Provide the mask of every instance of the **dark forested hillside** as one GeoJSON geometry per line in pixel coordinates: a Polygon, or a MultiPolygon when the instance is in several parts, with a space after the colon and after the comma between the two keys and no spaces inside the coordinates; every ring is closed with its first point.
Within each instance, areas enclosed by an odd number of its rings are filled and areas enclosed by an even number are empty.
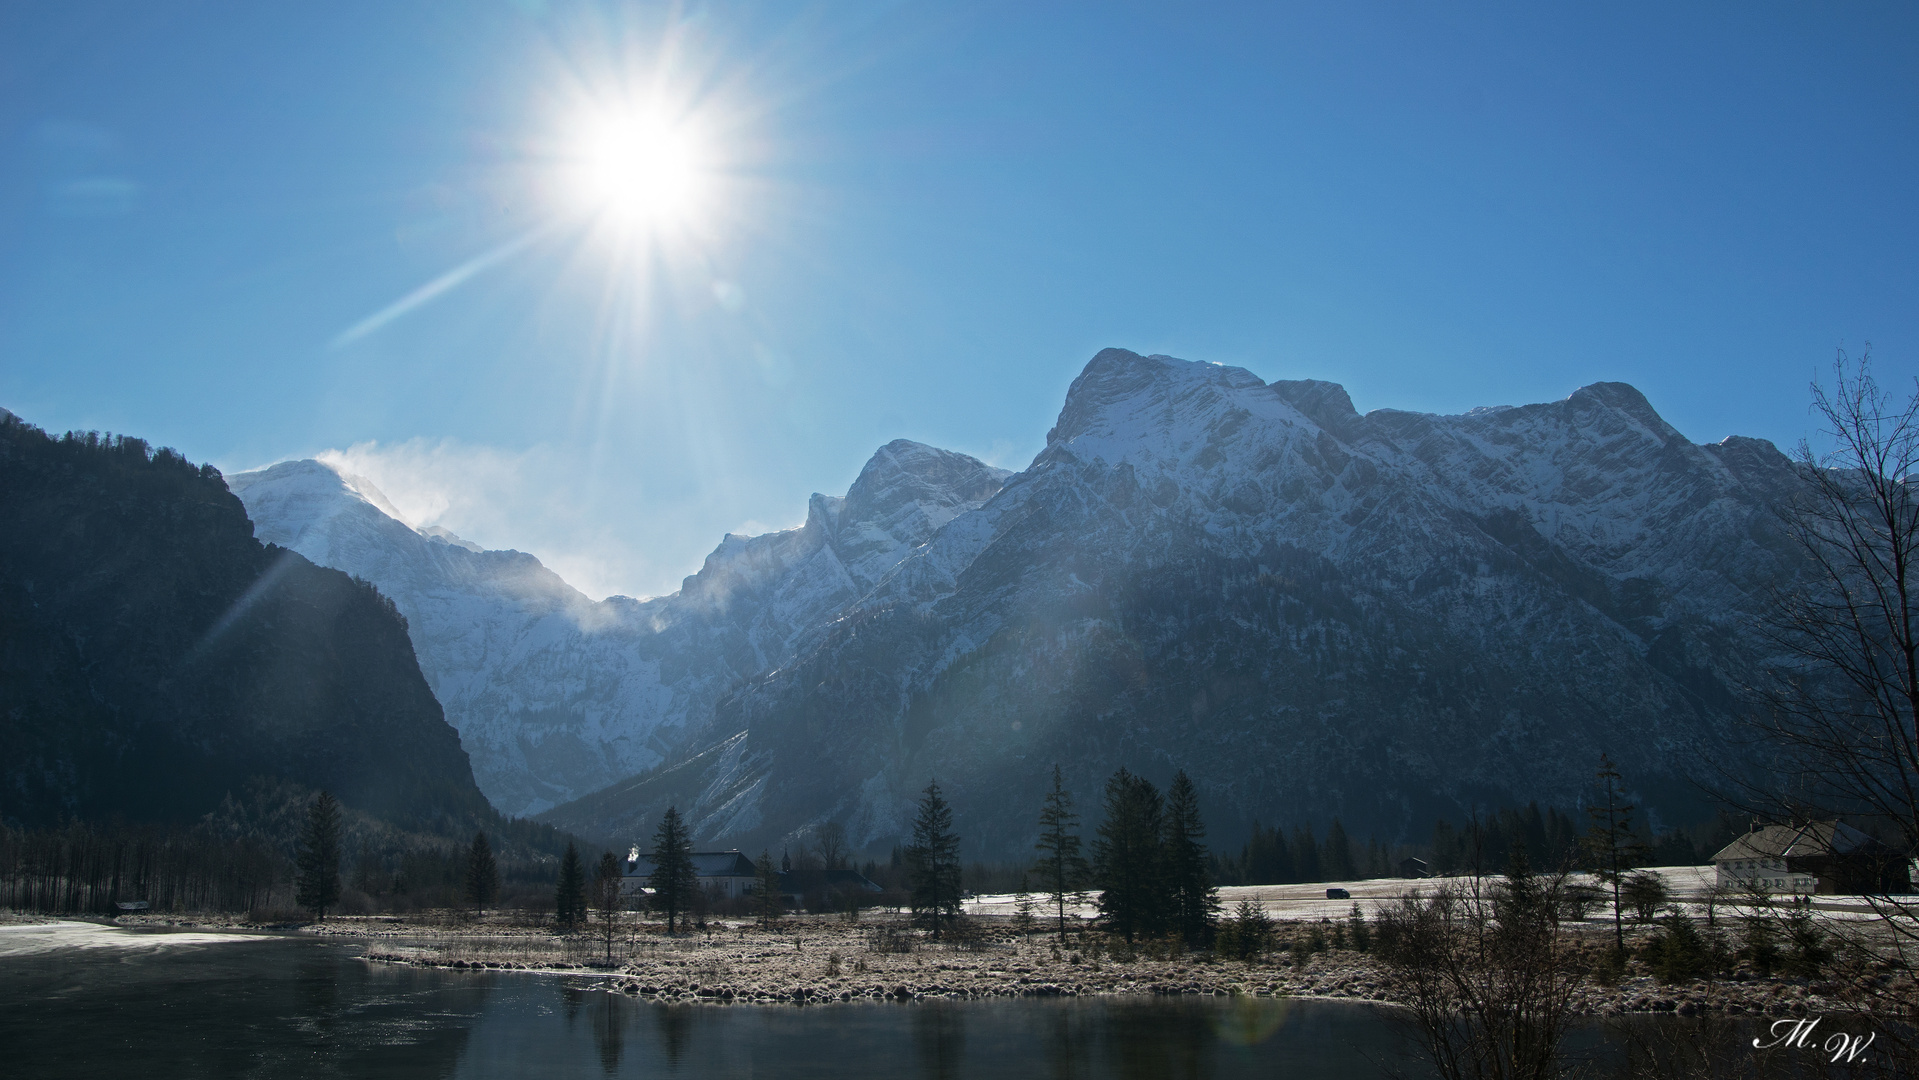
{"type": "Polygon", "coordinates": [[[216,472],[135,439],[70,434],[56,439],[0,409],[0,820],[32,826],[71,817],[177,821],[201,817],[256,776],[332,790],[347,805],[407,828],[442,832],[496,819],[474,782],[467,756],[419,671],[403,619],[372,586],[255,540],[243,508],[216,472]]]}

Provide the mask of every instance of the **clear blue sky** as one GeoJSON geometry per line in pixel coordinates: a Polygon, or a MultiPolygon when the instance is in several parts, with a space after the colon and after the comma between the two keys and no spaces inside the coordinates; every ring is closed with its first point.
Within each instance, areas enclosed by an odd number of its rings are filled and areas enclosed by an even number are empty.
{"type": "Polygon", "coordinates": [[[905,436],[1021,467],[1040,446],[1069,381],[1097,348],[1113,345],[1344,383],[1359,406],[1441,411],[1558,398],[1593,380],[1628,380],[1695,441],[1746,433],[1790,444],[1808,430],[1806,383],[1837,349],[1873,344],[1882,378],[1895,384],[1918,371],[1919,18],[1909,4],[1506,5],[841,4],[587,5],[558,2],[170,3],[8,5],[0,11],[0,403],[42,426],[132,432],[231,470],[335,449],[390,488],[405,509],[490,545],[531,549],[594,594],[669,591],[725,533],[797,524],[811,490],[842,491],[875,447],[905,436]],[[692,212],[620,231],[579,193],[580,116],[645,99],[698,147],[692,212]]]}

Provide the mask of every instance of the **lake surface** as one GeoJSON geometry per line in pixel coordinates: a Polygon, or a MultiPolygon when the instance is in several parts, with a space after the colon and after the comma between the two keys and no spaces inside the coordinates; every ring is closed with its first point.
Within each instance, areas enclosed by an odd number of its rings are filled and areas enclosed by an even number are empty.
{"type": "Polygon", "coordinates": [[[647,1077],[1210,1078],[1271,1077],[1364,1080],[1404,1064],[1383,1011],[1362,1004],[1214,999],[1105,999],[847,1004],[801,1007],[659,1005],[605,992],[589,977],[433,970],[365,963],[353,946],[294,936],[143,933],[67,924],[59,929],[0,927],[0,1072],[9,1077],[561,1077],[647,1077]]]}

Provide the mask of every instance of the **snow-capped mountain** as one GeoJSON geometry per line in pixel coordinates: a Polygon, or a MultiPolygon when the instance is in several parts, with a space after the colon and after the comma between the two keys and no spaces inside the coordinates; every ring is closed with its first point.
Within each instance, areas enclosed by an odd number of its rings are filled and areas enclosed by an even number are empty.
{"type": "Polygon", "coordinates": [[[1344,821],[1385,836],[1426,828],[1432,817],[1526,801],[1571,804],[1608,752],[1656,806],[1683,813],[1686,779],[1728,759],[1740,687],[1762,657],[1755,630],[1769,589],[1797,571],[1774,510],[1795,483],[1792,465],[1767,442],[1741,438],[1697,446],[1672,429],[1631,386],[1595,383],[1558,402],[1439,416],[1383,410],[1360,416],[1340,386],[1314,381],[1265,382],[1241,369],[1113,350],[1098,354],[1073,385],[1043,453],[989,498],[952,515],[890,567],[850,607],[796,639],[795,653],[716,701],[710,749],[548,813],[546,820],[595,835],[643,834],[668,803],[690,813],[701,840],[776,844],[838,819],[858,844],[889,844],[909,829],[911,802],[933,775],[950,794],[974,852],[1015,852],[1030,843],[1039,792],[1054,761],[1087,803],[1119,764],[1161,780],[1183,767],[1200,783],[1213,820],[1344,821]]]}
{"type": "Polygon", "coordinates": [[[525,552],[484,550],[444,530],[412,527],[370,482],[307,459],[226,478],[254,522],[257,537],[374,583],[405,615],[423,671],[470,754],[480,789],[505,813],[530,815],[656,765],[685,739],[702,736],[720,693],[789,660],[802,633],[833,619],[946,524],[992,497],[1008,474],[968,457],[901,440],[880,448],[844,497],[813,495],[806,523],[798,529],[752,537],[728,535],[678,593],[642,602],[619,596],[594,603],[525,552]]]}

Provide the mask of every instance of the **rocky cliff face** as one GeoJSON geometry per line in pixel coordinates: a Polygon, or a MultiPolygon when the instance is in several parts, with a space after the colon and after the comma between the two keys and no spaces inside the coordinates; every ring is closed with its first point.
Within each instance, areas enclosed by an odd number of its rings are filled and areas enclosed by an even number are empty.
{"type": "Polygon", "coordinates": [[[1044,452],[983,505],[954,516],[839,618],[806,636],[795,657],[719,701],[712,751],[551,813],[552,822],[593,832],[640,832],[669,801],[692,811],[702,835],[753,845],[792,838],[827,820],[843,820],[857,843],[887,844],[907,830],[912,800],[931,775],[941,779],[977,852],[1018,851],[1029,843],[1042,779],[1057,760],[1085,801],[1119,764],[1163,781],[1181,767],[1199,780],[1213,821],[1344,819],[1350,828],[1384,835],[1423,830],[1433,816],[1529,800],[1570,804],[1605,751],[1655,804],[1674,810],[1687,799],[1682,779],[1726,759],[1739,687],[1762,657],[1752,630],[1770,587],[1796,572],[1773,510],[1794,484],[1791,464],[1768,443],[1738,438],[1703,447],[1680,437],[1631,386],[1597,383],[1560,402],[1439,417],[1383,410],[1360,417],[1337,385],[1310,381],[1266,383],[1240,369],[1105,350],[1074,383],[1044,452]]]}
{"type": "Polygon", "coordinates": [[[407,829],[457,834],[493,820],[458,741],[421,675],[402,618],[373,588],[292,552],[260,544],[218,473],[133,439],[74,435],[58,440],[0,410],[0,820],[46,826],[74,818],[191,822],[259,780],[331,790],[347,805],[407,829]]]}
{"type": "Polygon", "coordinates": [[[645,836],[668,804],[690,813],[701,843],[780,844],[837,819],[859,844],[887,845],[906,831],[912,802],[931,775],[942,780],[977,855],[1023,849],[1046,773],[1057,760],[1089,809],[1102,779],[1121,763],[1161,782],[1183,767],[1200,783],[1209,817],[1225,833],[1246,819],[1344,823],[1383,836],[1422,832],[1434,816],[1528,800],[1571,805],[1605,751],[1658,807],[1685,814],[1686,778],[1726,759],[1739,688],[1764,657],[1753,631],[1770,589],[1798,571],[1774,513],[1795,482],[1791,463],[1764,441],[1692,445],[1628,385],[1596,383],[1558,402],[1436,416],[1383,410],[1360,416],[1340,386],[1316,381],[1264,382],[1244,370],[1107,349],[1074,382],[1042,454],[1015,476],[912,442],[882,447],[844,498],[814,495],[803,528],[759,537],[728,536],[675,596],[590,603],[524,554],[481,551],[406,527],[365,484],[300,461],[232,479],[263,537],[375,582],[409,617],[423,667],[474,757],[482,785],[504,810],[550,809],[543,819],[588,835],[645,836]]]}
{"type": "Polygon", "coordinates": [[[375,583],[408,618],[422,667],[472,758],[481,789],[504,813],[531,814],[656,766],[683,744],[709,736],[714,702],[728,691],[790,659],[801,636],[859,601],[894,567],[954,518],[990,499],[1008,474],[964,456],[900,440],[880,448],[844,497],[813,495],[803,527],[756,537],[728,536],[677,594],[643,601],[620,597],[591,602],[526,553],[481,550],[442,530],[415,530],[369,482],[313,461],[295,461],[228,478],[263,538],[375,583]]]}

